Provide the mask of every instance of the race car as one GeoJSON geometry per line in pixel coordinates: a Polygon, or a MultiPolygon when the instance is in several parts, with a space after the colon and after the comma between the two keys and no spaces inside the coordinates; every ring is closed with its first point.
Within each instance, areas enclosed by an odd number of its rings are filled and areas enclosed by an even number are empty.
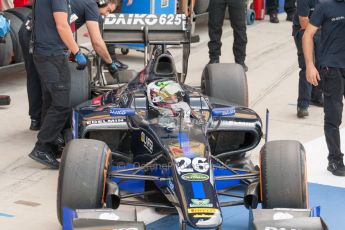
{"type": "MultiPolygon", "coordinates": [[[[263,137],[262,122],[258,114],[248,107],[247,81],[242,66],[235,64],[211,64],[206,66],[202,75],[201,88],[192,87],[183,83],[184,75],[177,72],[174,59],[167,47],[174,39],[184,42],[189,40],[176,35],[189,34],[176,30],[171,30],[171,34],[165,30],[165,36],[157,32],[150,35],[150,30],[146,28],[137,32],[147,34],[141,37],[152,47],[149,59],[142,71],[127,83],[119,80],[114,88],[75,107],[73,111],[72,138],[64,149],[62,156],[58,182],[57,211],[59,220],[62,225],[67,217],[63,212],[67,209],[86,209],[90,210],[115,209],[122,205],[144,206],[171,210],[178,213],[180,222],[180,229],[186,229],[187,225],[198,229],[211,228],[220,229],[223,222],[221,207],[244,205],[250,209],[256,208],[261,201],[263,208],[307,208],[307,185],[304,147],[297,141],[274,141],[265,143],[260,152],[260,166],[254,166],[248,157],[248,152],[256,147],[263,137]],[[239,185],[244,186],[244,193],[239,195],[230,191],[239,185]],[[234,196],[240,199],[235,201],[224,201],[220,196],[234,196]]],[[[115,19],[121,17],[113,14],[109,19],[118,27],[115,19]]],[[[108,39],[107,31],[112,29],[105,26],[104,36],[108,39]]],[[[189,27],[184,25],[180,28],[185,31],[189,27]]],[[[131,34],[138,42],[139,36],[131,34]]],[[[116,34],[111,37],[121,40],[116,34]]]]}

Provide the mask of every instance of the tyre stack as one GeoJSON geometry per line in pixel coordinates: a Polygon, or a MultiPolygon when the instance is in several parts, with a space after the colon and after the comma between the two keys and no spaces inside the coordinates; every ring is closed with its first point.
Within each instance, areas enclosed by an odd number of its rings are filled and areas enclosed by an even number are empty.
{"type": "Polygon", "coordinates": [[[5,10],[7,11],[2,12],[7,19],[10,20],[10,32],[6,35],[5,39],[5,43],[0,43],[0,67],[15,63],[23,62],[23,57],[19,41],[18,34],[20,28],[27,16],[31,13],[31,9],[28,7],[19,7],[21,8],[16,8],[5,10]]]}

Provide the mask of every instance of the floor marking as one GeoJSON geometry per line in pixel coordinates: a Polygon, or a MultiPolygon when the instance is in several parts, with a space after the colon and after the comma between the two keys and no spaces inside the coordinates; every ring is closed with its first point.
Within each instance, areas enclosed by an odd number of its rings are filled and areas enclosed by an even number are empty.
{"type": "Polygon", "coordinates": [[[16,216],[13,215],[4,213],[0,213],[0,217],[12,218],[16,216]]]}
{"type": "Polygon", "coordinates": [[[14,202],[15,204],[19,204],[33,207],[39,206],[42,204],[38,203],[29,201],[19,200],[14,202]]]}

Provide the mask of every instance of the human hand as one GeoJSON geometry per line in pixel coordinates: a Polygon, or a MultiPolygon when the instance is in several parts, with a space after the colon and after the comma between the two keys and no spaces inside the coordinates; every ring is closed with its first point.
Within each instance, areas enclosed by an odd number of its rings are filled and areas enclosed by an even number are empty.
{"type": "Polygon", "coordinates": [[[87,60],[85,56],[81,51],[80,49],[75,55],[74,53],[74,60],[77,64],[76,70],[77,68],[77,70],[81,70],[85,69],[85,68],[87,64],[87,60]]]}
{"type": "Polygon", "coordinates": [[[133,0],[128,0],[127,5],[128,6],[130,6],[133,2],[133,0]]]}
{"type": "Polygon", "coordinates": [[[309,83],[315,86],[319,85],[318,84],[318,81],[322,80],[321,79],[318,71],[314,65],[312,64],[308,66],[307,65],[306,72],[306,78],[309,83]]]}
{"type": "Polygon", "coordinates": [[[113,76],[118,73],[118,67],[116,65],[115,61],[113,60],[111,64],[107,64],[108,69],[109,73],[113,76]]]}

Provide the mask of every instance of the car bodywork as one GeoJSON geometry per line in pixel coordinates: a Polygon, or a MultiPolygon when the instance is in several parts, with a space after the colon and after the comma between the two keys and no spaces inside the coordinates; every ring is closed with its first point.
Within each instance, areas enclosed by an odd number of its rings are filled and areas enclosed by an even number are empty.
{"type": "MultiPolygon", "coordinates": [[[[243,174],[229,168],[229,162],[232,158],[240,153],[244,153],[256,147],[262,137],[260,117],[252,110],[242,106],[217,103],[213,103],[197,89],[184,84],[178,81],[172,57],[169,52],[155,51],[159,52],[137,76],[128,83],[80,105],[74,109],[73,120],[73,138],[89,138],[104,141],[116,155],[113,155],[113,170],[110,174],[115,181],[134,179],[146,179],[153,182],[156,189],[164,195],[167,201],[166,206],[175,207],[185,222],[194,227],[201,228],[218,227],[222,222],[220,207],[226,205],[219,202],[216,187],[220,190],[226,187],[223,181],[222,186],[215,186],[216,180],[253,179],[258,179],[258,172],[244,169],[239,169],[243,174]],[[181,102],[173,104],[177,107],[162,110],[153,107],[149,99],[148,88],[149,84],[162,85],[176,82],[183,90],[184,94],[181,102]],[[130,171],[134,174],[127,175],[119,168],[126,168],[126,172],[130,171]]],[[[135,189],[127,188],[127,192],[147,192],[144,185],[141,189],[135,185],[135,189]]]]}
{"type": "MultiPolygon", "coordinates": [[[[106,43],[145,43],[144,68],[128,81],[124,81],[122,76],[116,76],[108,82],[98,60],[98,73],[93,82],[94,88],[100,95],[73,108],[72,139],[95,139],[100,141],[75,142],[74,151],[63,153],[62,166],[67,156],[83,156],[72,160],[77,162],[69,165],[69,175],[65,174],[64,167],[60,168],[58,192],[58,214],[65,208],[79,209],[81,200],[90,198],[74,195],[72,199],[63,199],[70,194],[62,194],[60,186],[70,186],[65,191],[71,194],[86,186],[84,181],[63,183],[62,178],[71,176],[90,173],[89,169],[81,169],[84,158],[89,154],[99,155],[103,162],[99,168],[93,166],[92,173],[97,173],[103,186],[84,176],[95,188],[95,194],[103,193],[102,198],[86,207],[91,209],[103,207],[116,209],[122,204],[127,205],[152,207],[179,213],[180,229],[186,229],[186,225],[201,229],[206,228],[220,228],[223,221],[221,207],[244,205],[248,208],[256,208],[262,197],[274,197],[279,201],[282,193],[289,193],[288,199],[281,198],[285,202],[270,202],[271,208],[300,197],[306,200],[306,190],[290,190],[296,188],[305,188],[306,184],[304,166],[305,160],[303,147],[298,142],[275,142],[263,147],[261,154],[266,158],[274,155],[281,159],[285,158],[283,148],[291,146],[289,159],[298,159],[301,175],[294,173],[287,175],[290,182],[299,181],[291,187],[278,186],[274,177],[281,167],[289,171],[282,161],[272,163],[279,168],[264,173],[247,158],[246,154],[258,145],[263,136],[261,119],[254,111],[240,104],[247,103],[247,90],[245,74],[241,67],[229,65],[236,69],[232,72],[237,80],[232,83],[226,78],[229,71],[225,68],[221,72],[213,71],[218,77],[209,73],[208,79],[219,80],[221,76],[233,94],[225,93],[217,98],[212,97],[212,93],[206,94],[212,83],[203,80],[200,89],[184,84],[187,72],[191,35],[191,19],[181,15],[123,15],[113,14],[106,17],[103,29],[103,37],[106,43]],[[168,44],[182,45],[182,73],[178,73],[173,57],[167,49],[168,44]],[[226,95],[237,95],[244,91],[237,105],[230,96],[220,97],[226,95]],[[91,148],[97,144],[103,152],[85,151],[85,146],[91,148]],[[240,185],[244,189],[244,193],[240,194],[231,191],[240,185]],[[222,196],[240,198],[231,201],[218,198],[222,196]],[[261,186],[260,181],[269,177],[271,181],[265,181],[269,186],[261,186]],[[109,149],[104,152],[104,142],[109,149]]],[[[268,168],[270,164],[267,159],[262,166],[268,168]]],[[[305,202],[299,205],[305,208],[305,202]]],[[[90,168],[94,165],[87,162],[90,168]]],[[[61,223],[61,213],[59,219],[61,223]]]]}

